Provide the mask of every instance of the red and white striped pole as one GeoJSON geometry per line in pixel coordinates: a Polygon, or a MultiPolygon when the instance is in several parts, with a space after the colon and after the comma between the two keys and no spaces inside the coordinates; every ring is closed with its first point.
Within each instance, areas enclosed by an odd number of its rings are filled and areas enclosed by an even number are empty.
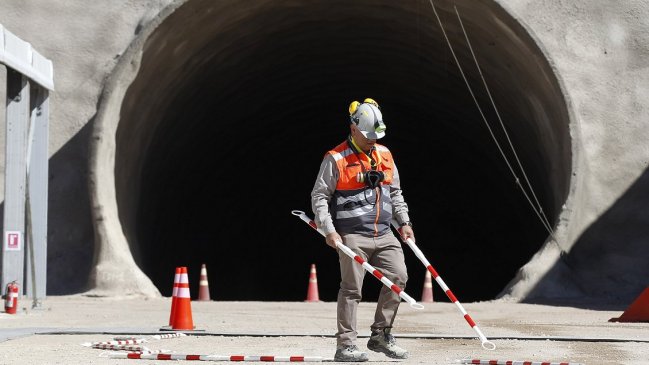
{"type": "MultiPolygon", "coordinates": [[[[181,332],[172,333],[157,335],[151,335],[149,339],[157,340],[175,338],[182,337],[186,337],[187,335],[181,332]]],[[[143,343],[149,341],[145,338],[136,337],[130,336],[117,336],[112,339],[115,341],[140,341],[143,343]]],[[[101,342],[94,342],[97,343],[103,343],[101,342]]]]}
{"type": "MultiPolygon", "coordinates": [[[[407,238],[406,242],[431,274],[435,280],[440,286],[448,297],[458,308],[467,322],[477,334],[481,342],[482,347],[487,350],[495,350],[496,346],[493,342],[489,341],[461,304],[430,263],[426,258],[422,252],[411,238],[407,238]]],[[[400,227],[398,226],[397,222],[393,220],[392,225],[401,233],[400,227]]]]}
{"type": "Polygon", "coordinates": [[[126,340],[116,340],[112,341],[94,342],[84,343],[81,345],[87,347],[100,346],[119,346],[138,345],[147,342],[147,340],[145,339],[128,339],[126,340]]]}
{"type": "Polygon", "coordinates": [[[464,359],[459,363],[464,364],[487,365],[584,365],[580,363],[566,362],[546,362],[530,361],[508,360],[492,360],[470,359],[464,359]]]}
{"type": "Polygon", "coordinates": [[[265,356],[243,355],[201,355],[179,354],[150,354],[128,353],[109,353],[105,357],[116,359],[130,359],[153,360],[160,360],[213,361],[228,361],[239,362],[243,361],[254,362],[322,362],[324,358],[317,356],[265,356]]]}
{"type": "MultiPolygon", "coordinates": [[[[359,264],[368,272],[370,273],[410,305],[413,309],[423,309],[424,306],[416,302],[416,300],[410,296],[398,286],[391,281],[361,257],[353,252],[350,248],[346,246],[341,242],[336,242],[337,248],[359,264]]],[[[303,211],[293,210],[292,214],[300,218],[310,226],[324,236],[324,232],[318,228],[314,221],[309,218],[303,211]]]]}
{"type": "Polygon", "coordinates": [[[171,334],[152,335],[151,338],[157,340],[168,339],[182,337],[188,336],[186,334],[182,333],[169,333],[171,334]]]}
{"type": "Polygon", "coordinates": [[[148,348],[142,345],[107,345],[95,344],[88,347],[95,349],[102,349],[107,350],[124,351],[135,352],[148,353],[153,352],[148,348]]]}

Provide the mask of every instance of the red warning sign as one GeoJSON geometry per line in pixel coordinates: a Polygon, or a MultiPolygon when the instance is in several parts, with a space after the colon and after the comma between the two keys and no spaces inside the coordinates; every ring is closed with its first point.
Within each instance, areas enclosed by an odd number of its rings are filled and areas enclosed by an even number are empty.
{"type": "Polygon", "coordinates": [[[21,232],[19,231],[7,231],[5,234],[5,251],[20,251],[22,246],[21,232]]]}

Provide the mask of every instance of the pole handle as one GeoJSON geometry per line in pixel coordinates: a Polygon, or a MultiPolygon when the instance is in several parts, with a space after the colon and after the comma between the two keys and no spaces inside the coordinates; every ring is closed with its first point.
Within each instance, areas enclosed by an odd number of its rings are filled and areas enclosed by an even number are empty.
{"type": "Polygon", "coordinates": [[[417,303],[415,299],[409,296],[409,295],[402,291],[399,295],[399,296],[407,302],[411,308],[419,310],[425,309],[424,308],[423,304],[417,303]]]}
{"type": "Polygon", "coordinates": [[[307,216],[305,212],[298,210],[292,210],[291,213],[292,214],[298,217],[318,232],[323,236],[326,236],[323,230],[317,227],[316,223],[307,216]]]}
{"type": "Polygon", "coordinates": [[[481,342],[481,346],[486,350],[492,351],[496,349],[496,345],[492,342],[487,340],[481,342]]]}

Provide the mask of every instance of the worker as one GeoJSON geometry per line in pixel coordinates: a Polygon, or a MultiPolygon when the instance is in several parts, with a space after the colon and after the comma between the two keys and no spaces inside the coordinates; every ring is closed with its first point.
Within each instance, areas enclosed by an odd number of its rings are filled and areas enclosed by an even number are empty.
{"type": "MultiPolygon", "coordinates": [[[[386,147],[376,143],[378,139],[384,137],[386,129],[378,103],[368,97],[363,103],[355,101],[349,105],[350,124],[350,134],[347,139],[325,155],[320,167],[311,195],[312,205],[316,225],[324,231],[327,244],[335,249],[340,241],[381,272],[403,290],[408,278],[401,244],[389,227],[394,216],[401,229],[402,238],[415,239],[406,204],[402,195],[398,171],[390,152],[386,147]]],[[[368,354],[357,347],[357,308],[361,299],[362,285],[365,272],[361,266],[339,250],[341,280],[337,300],[337,345],[334,360],[359,362],[368,360],[368,354]]],[[[372,351],[381,352],[391,358],[406,359],[409,355],[408,351],[398,346],[391,331],[400,302],[400,297],[386,286],[382,286],[367,347],[372,351]]]]}

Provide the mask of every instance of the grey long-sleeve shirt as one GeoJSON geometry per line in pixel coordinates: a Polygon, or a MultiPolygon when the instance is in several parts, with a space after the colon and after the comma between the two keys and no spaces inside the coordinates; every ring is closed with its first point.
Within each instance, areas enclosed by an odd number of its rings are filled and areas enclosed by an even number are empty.
{"type": "MultiPolygon", "coordinates": [[[[326,235],[336,231],[329,208],[329,202],[335,190],[339,176],[338,169],[334,159],[331,155],[327,154],[323,160],[311,194],[312,211],[314,212],[316,225],[323,230],[326,235]]],[[[399,224],[409,221],[408,208],[402,194],[400,183],[399,174],[395,163],[393,168],[393,178],[390,187],[390,195],[392,206],[392,214],[399,224]]]]}

